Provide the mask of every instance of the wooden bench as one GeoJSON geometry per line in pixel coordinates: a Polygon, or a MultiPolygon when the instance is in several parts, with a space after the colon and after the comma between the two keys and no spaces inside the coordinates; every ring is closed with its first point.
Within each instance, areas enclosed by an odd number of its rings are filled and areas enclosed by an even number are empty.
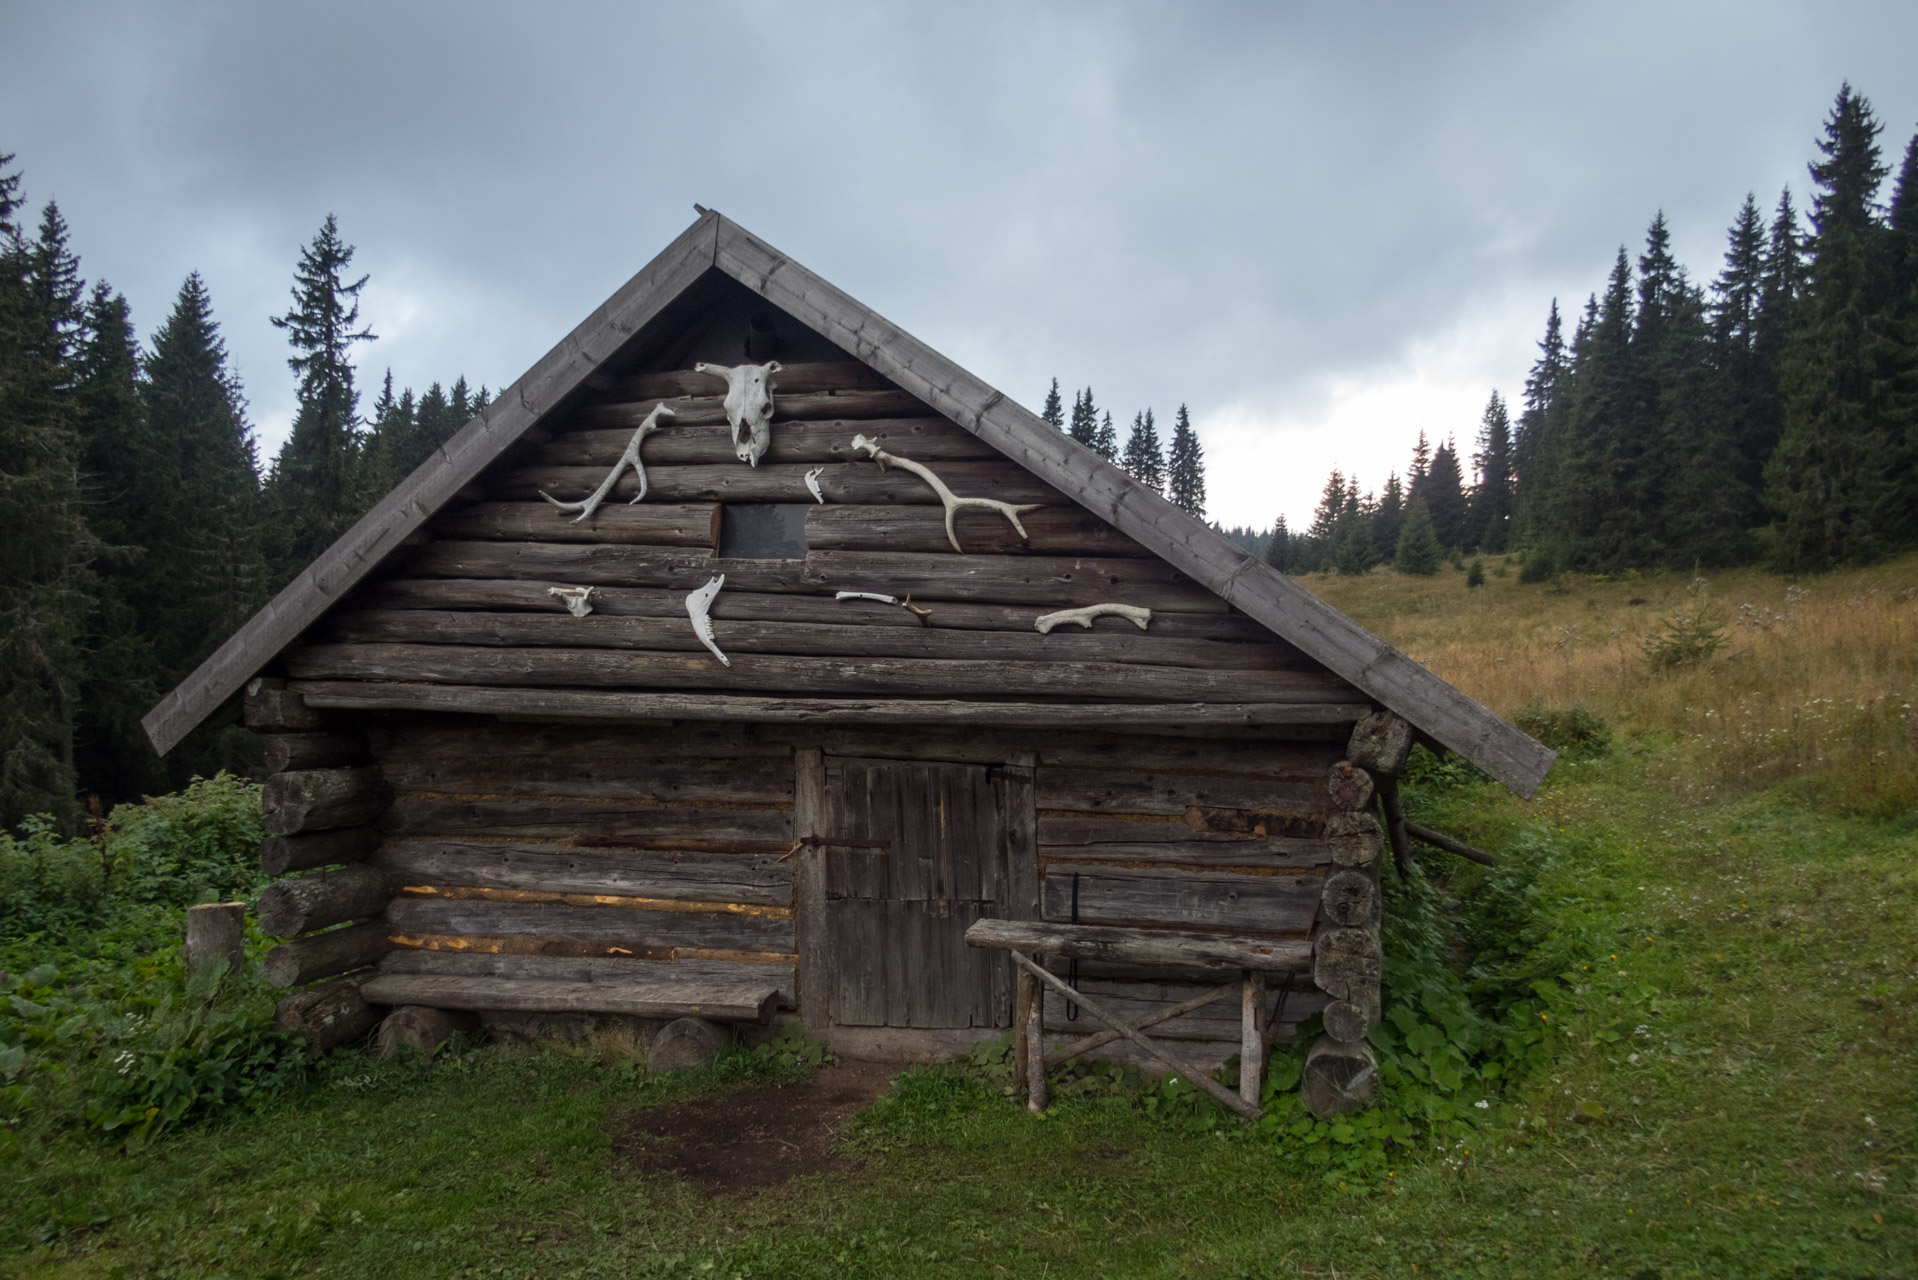
{"type": "Polygon", "coordinates": [[[575,981],[493,976],[455,976],[384,972],[363,984],[362,997],[371,1004],[414,1005],[448,1009],[619,1014],[658,1019],[692,1016],[721,1021],[767,1022],[779,1004],[779,985],[758,975],[738,978],[682,977],[663,974],[609,981],[575,981]]]}
{"type": "Polygon", "coordinates": [[[1045,1069],[1122,1037],[1247,1120],[1260,1119],[1259,1096],[1266,1053],[1265,984],[1268,973],[1295,975],[1310,972],[1313,945],[1307,941],[1204,934],[1175,931],[990,919],[974,923],[965,934],[969,945],[1007,950],[1020,970],[1014,1064],[1027,1083],[1029,1110],[1043,1111],[1047,1098],[1045,1069]],[[1235,981],[1129,1024],[1034,961],[1040,954],[1121,963],[1209,968],[1235,974],[1235,981]],[[1236,993],[1241,995],[1242,1019],[1240,1090],[1236,1095],[1143,1034],[1142,1030],[1236,993]],[[1109,1029],[1078,1040],[1047,1056],[1043,1047],[1043,995],[1052,988],[1109,1029]]]}

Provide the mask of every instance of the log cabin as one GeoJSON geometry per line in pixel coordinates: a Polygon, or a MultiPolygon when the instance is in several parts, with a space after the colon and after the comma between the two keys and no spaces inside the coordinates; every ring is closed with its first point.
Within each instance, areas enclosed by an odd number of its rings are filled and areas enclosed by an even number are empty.
{"type": "Polygon", "coordinates": [[[1377,1090],[1364,1032],[1379,1017],[1380,850],[1407,855],[1395,780],[1413,740],[1457,753],[1527,795],[1551,767],[1551,752],[1210,528],[738,225],[704,210],[698,220],[387,496],[150,712],[143,725],[160,753],[224,708],[265,737],[266,890],[258,907],[285,1022],[326,1046],[363,1035],[393,1009],[465,1010],[499,1027],[551,1025],[568,1017],[706,1018],[753,1026],[792,1016],[838,1053],[898,1060],[935,1058],[1016,1029],[1020,1078],[1043,1106],[1045,1069],[1076,1053],[1127,1052],[1199,1075],[1240,1052],[1242,1112],[1254,1114],[1265,1045],[1320,1014],[1304,1088],[1321,1115],[1364,1105],[1377,1090]]]}

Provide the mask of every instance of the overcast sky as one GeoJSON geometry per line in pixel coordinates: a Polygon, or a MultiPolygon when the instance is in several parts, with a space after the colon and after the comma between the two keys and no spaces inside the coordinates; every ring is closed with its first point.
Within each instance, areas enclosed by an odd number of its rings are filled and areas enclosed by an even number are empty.
{"type": "Polygon", "coordinates": [[[331,210],[370,276],[363,307],[381,339],[360,354],[367,399],[387,366],[401,384],[509,382],[692,220],[695,200],[728,215],[1035,410],[1051,377],[1094,391],[1123,429],[1136,410],[1189,404],[1208,455],[1212,514],[1231,525],[1305,518],[1333,465],[1374,486],[1404,461],[1419,430],[1468,445],[1490,390],[1517,397],[1552,297],[1573,311],[1661,206],[1695,275],[1715,274],[1726,228],[1748,189],[1768,212],[1784,183],[1802,196],[1822,119],[1845,78],[1875,104],[1891,163],[1918,126],[1918,4],[1904,3],[1495,5],[741,4],[103,4],[0,1],[0,151],[14,151],[32,204],[58,199],[89,280],[105,278],[129,297],[143,337],[161,321],[187,271],[205,275],[269,459],[291,420],[293,382],[269,315],[285,311],[295,256],[331,210]]]}

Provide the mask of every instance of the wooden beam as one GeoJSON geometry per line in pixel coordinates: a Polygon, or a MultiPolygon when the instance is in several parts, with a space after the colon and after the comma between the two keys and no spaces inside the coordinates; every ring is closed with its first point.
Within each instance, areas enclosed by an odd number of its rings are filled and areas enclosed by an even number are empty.
{"type": "Polygon", "coordinates": [[[1433,846],[1484,866],[1493,867],[1500,865],[1500,860],[1497,856],[1455,839],[1433,829],[1409,822],[1404,825],[1410,836],[1433,846]]]}
{"type": "MultiPolygon", "coordinates": [[[[850,361],[804,362],[784,364],[776,378],[775,395],[886,389],[891,385],[864,364],[850,361]]],[[[717,397],[725,392],[725,384],[719,377],[692,369],[678,369],[625,376],[615,380],[608,394],[616,398],[641,399],[675,396],[696,396],[717,397]]]]}
{"type": "MultiPolygon", "coordinates": [[[[775,387],[774,421],[910,417],[926,413],[926,406],[910,394],[896,390],[856,390],[832,393],[781,394],[775,387]]],[[[595,426],[634,428],[661,402],[671,405],[680,425],[721,425],[727,422],[720,396],[650,398],[592,406],[582,409],[580,419],[595,426]]]]}
{"type": "Polygon", "coordinates": [[[1306,941],[1205,934],[1172,930],[1062,924],[1002,919],[981,919],[968,928],[965,937],[968,945],[1129,964],[1190,966],[1270,972],[1304,972],[1311,966],[1312,944],[1306,941]]]}
{"type": "Polygon", "coordinates": [[[368,1001],[381,1004],[480,1010],[610,1013],[657,1019],[693,1016],[718,1020],[761,1022],[769,1019],[779,1000],[776,985],[749,979],[722,980],[708,979],[678,980],[656,977],[627,984],[608,982],[567,982],[527,979],[456,977],[404,974],[382,974],[366,983],[362,992],[368,1001]]]}
{"type": "Polygon", "coordinates": [[[157,753],[165,754],[355,584],[539,420],[582,387],[586,378],[612,357],[714,265],[718,216],[706,213],[432,455],[243,626],[143,718],[142,725],[157,753]]]}
{"type": "Polygon", "coordinates": [[[633,721],[696,721],[831,724],[977,726],[1016,728],[1086,728],[1168,732],[1351,723],[1366,712],[1366,703],[1302,703],[1058,704],[971,702],[929,699],[785,698],[696,693],[643,693],[566,689],[541,689],[348,680],[296,682],[301,694],[317,706],[360,710],[453,712],[543,718],[633,721]]]}
{"type": "MultiPolygon", "coordinates": [[[[543,501],[535,502],[484,502],[437,517],[432,528],[437,536],[446,538],[560,542],[623,543],[716,550],[720,526],[720,508],[716,503],[658,504],[609,503],[599,508],[590,519],[579,521],[543,501]]],[[[570,499],[574,494],[555,494],[570,499]]]]}
{"type": "Polygon", "coordinates": [[[794,895],[799,994],[802,1021],[808,1036],[823,1041],[831,1025],[830,992],[830,955],[827,918],[826,850],[820,838],[828,834],[829,814],[823,751],[815,746],[794,749],[794,815],[798,862],[794,895]]]}
{"type": "MultiPolygon", "coordinates": [[[[1240,993],[1241,982],[1234,981],[1141,1017],[1131,1024],[1135,1029],[1142,1030],[1180,1017],[1240,993]]],[[[1053,1050],[1046,1055],[1045,1063],[1048,1068],[1062,1065],[1073,1058],[1081,1056],[1123,1038],[1118,1031],[1108,1030],[1086,1036],[1053,1050]]]]}
{"type": "MultiPolygon", "coordinates": [[[[869,419],[839,419],[781,423],[760,465],[801,463],[811,465],[865,461],[867,456],[853,449],[849,441],[856,435],[866,435],[888,451],[924,462],[996,459],[996,451],[975,436],[940,416],[869,419]]],[[[642,442],[642,458],[646,466],[738,465],[730,433],[675,421],[659,427],[642,442]]],[[[613,466],[629,443],[633,428],[611,427],[568,431],[532,452],[529,460],[540,466],[613,466]]]]}

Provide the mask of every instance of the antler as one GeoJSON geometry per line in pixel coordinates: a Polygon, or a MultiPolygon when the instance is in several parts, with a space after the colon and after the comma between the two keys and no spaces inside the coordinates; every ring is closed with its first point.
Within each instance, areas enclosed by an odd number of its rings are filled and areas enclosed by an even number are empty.
{"type": "Polygon", "coordinates": [[[958,511],[968,508],[996,511],[1008,519],[1023,541],[1029,537],[1019,517],[1023,513],[1039,509],[1043,504],[1016,505],[993,499],[974,497],[959,497],[926,466],[910,459],[891,454],[861,433],[851,441],[853,447],[864,452],[883,468],[889,465],[896,465],[918,476],[932,488],[944,506],[946,533],[956,552],[964,553],[956,536],[954,521],[958,511]]]}
{"type": "Polygon", "coordinates": [[[674,418],[674,409],[663,403],[654,408],[639,425],[618,461],[596,491],[581,502],[563,502],[540,490],[540,496],[563,512],[578,512],[575,523],[588,519],[612,490],[624,469],[630,465],[638,477],[638,491],[628,504],[636,504],[644,498],[648,489],[648,482],[641,458],[641,445],[644,438],[660,426],[660,418],[674,418]]]}
{"type": "Polygon", "coordinates": [[[857,591],[839,591],[834,598],[839,601],[851,599],[866,600],[901,607],[916,617],[922,627],[930,627],[932,610],[912,603],[909,593],[903,600],[887,594],[857,591]]]}
{"type": "Polygon", "coordinates": [[[1056,626],[1071,623],[1090,629],[1094,619],[1101,616],[1119,616],[1131,621],[1142,630],[1146,629],[1151,617],[1151,609],[1119,603],[1101,603],[1047,614],[1036,619],[1035,626],[1040,633],[1047,634],[1056,626]]]}

